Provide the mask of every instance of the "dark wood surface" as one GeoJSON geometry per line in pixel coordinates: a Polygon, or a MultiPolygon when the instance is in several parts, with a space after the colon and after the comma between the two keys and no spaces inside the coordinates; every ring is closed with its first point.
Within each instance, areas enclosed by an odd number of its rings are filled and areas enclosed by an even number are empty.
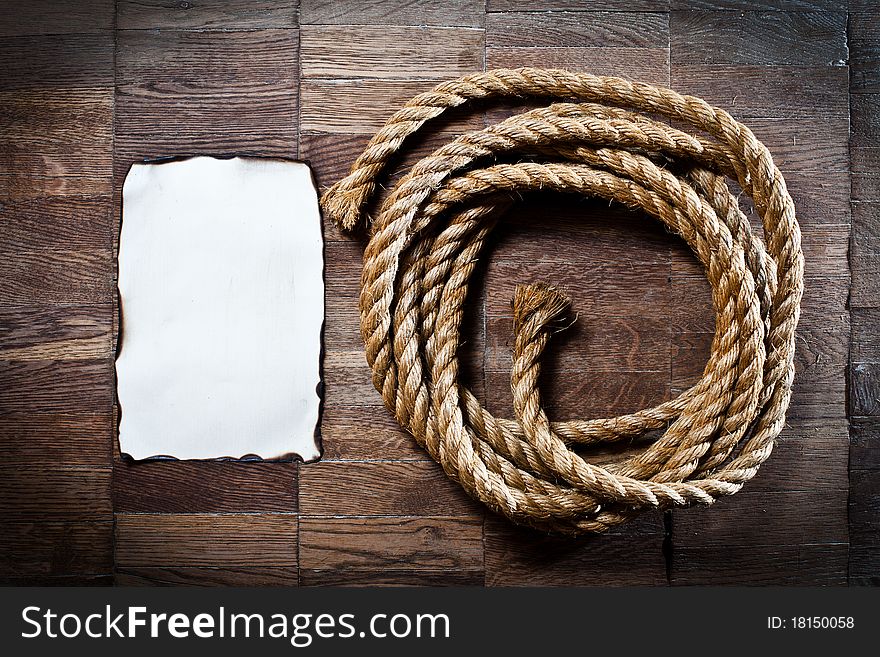
{"type": "MultiPolygon", "coordinates": [[[[278,0],[94,0],[7,0],[0,11],[0,558],[0,578],[7,583],[204,585],[469,584],[503,585],[878,584],[880,578],[880,9],[869,0],[707,0],[452,0],[278,0]],[[376,128],[407,98],[447,78],[490,67],[561,66],[640,79],[702,96],[749,124],[770,147],[789,184],[803,229],[807,282],[798,342],[797,379],[788,422],[771,459],[742,493],[709,508],[648,515],[606,535],[571,541],[516,528],[467,498],[394,422],[371,385],[358,333],[356,303],[361,244],[327,225],[326,406],[322,424],[325,457],[320,463],[123,462],[114,445],[115,256],[122,180],[131,163],[155,156],[232,153],[298,157],[311,163],[321,186],[340,178],[376,128]]],[[[545,389],[555,418],[594,416],[631,411],[672,397],[699,378],[714,330],[708,287],[687,248],[645,217],[589,200],[555,198],[524,202],[495,237],[468,323],[467,377],[493,411],[510,414],[511,294],[515,283],[541,280],[561,284],[572,294],[579,322],[560,338],[551,355],[545,389]]],[[[398,171],[459,132],[513,112],[510,106],[455,114],[411,146],[398,171]]]]}

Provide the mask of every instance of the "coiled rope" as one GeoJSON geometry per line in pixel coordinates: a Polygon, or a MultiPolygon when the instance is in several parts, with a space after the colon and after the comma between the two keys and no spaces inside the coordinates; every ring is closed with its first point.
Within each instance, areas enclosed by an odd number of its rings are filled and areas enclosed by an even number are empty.
{"type": "Polygon", "coordinates": [[[602,531],[647,510],[712,503],[717,497],[735,494],[769,456],[784,424],[794,373],[794,339],[803,287],[803,259],[793,203],[767,149],[746,126],[700,99],[642,83],[557,70],[523,69],[482,72],[442,84],[412,99],[373,137],[347,177],[333,185],[321,199],[324,212],[346,230],[365,225],[365,207],[377,189],[377,178],[407,137],[450,108],[482,99],[536,97],[565,101],[529,111],[456,139],[415,164],[392,190],[374,219],[364,257],[360,299],[361,329],[374,384],[399,422],[470,495],[520,524],[565,534],[602,531]],[[555,325],[570,303],[559,290],[544,284],[519,286],[513,301],[516,334],[511,382],[516,419],[495,418],[458,379],[463,306],[477,259],[497,219],[520,193],[541,190],[568,192],[615,201],[654,216],[686,241],[703,265],[712,289],[717,331],[701,381],[676,398],[651,408],[613,418],[550,422],[538,388],[540,361],[555,325]],[[580,455],[585,446],[637,439],[646,442],[642,451],[600,468],[580,455]],[[729,177],[750,197],[763,224],[764,243],[755,235],[726,182],[729,177]],[[698,137],[651,117],[660,116],[701,133],[698,137]]]}

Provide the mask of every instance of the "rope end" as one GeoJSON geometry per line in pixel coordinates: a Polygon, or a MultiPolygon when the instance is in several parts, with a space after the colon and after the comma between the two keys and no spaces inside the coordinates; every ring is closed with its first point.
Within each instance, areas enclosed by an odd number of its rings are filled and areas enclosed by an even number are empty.
{"type": "Polygon", "coordinates": [[[540,326],[544,326],[561,319],[570,308],[571,300],[562,292],[554,286],[539,283],[539,284],[517,285],[512,304],[516,331],[531,317],[537,314],[540,326]]]}
{"type": "Polygon", "coordinates": [[[341,185],[345,180],[333,184],[322,196],[320,202],[321,208],[326,216],[331,220],[344,232],[353,232],[363,224],[360,209],[363,197],[361,190],[357,189],[353,190],[341,185]]]}

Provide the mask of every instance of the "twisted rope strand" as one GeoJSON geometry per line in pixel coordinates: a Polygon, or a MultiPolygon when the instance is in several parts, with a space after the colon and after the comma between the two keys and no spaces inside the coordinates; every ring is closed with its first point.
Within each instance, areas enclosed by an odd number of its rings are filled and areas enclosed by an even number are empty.
{"type": "Polygon", "coordinates": [[[407,102],[372,139],[347,176],[331,187],[322,198],[323,210],[345,230],[364,225],[364,211],[388,162],[409,136],[448,109],[476,100],[511,97],[547,98],[558,101],[453,140],[413,166],[391,191],[371,225],[361,281],[361,328],[374,385],[400,423],[470,495],[513,520],[542,530],[568,534],[602,531],[646,510],[700,504],[737,492],[768,457],[784,424],[794,373],[794,337],[803,289],[803,259],[794,206],[771,156],[748,128],[703,100],[639,82],[556,70],[522,69],[479,73],[443,83],[407,102]],[[514,299],[515,341],[511,380],[516,418],[495,418],[459,380],[459,353],[464,306],[476,263],[494,226],[519,194],[544,190],[580,194],[614,201],[652,215],[685,240],[701,262],[711,285],[717,330],[701,381],[671,401],[619,417],[550,422],[538,388],[542,354],[570,302],[557,288],[544,284],[518,286],[514,299]],[[640,452],[600,466],[590,462],[581,450],[618,441],[640,446],[640,452]],[[730,177],[752,198],[763,225],[764,241],[754,234],[727,182],[730,177]],[[655,119],[659,114],[701,134],[692,134],[655,119]]]}

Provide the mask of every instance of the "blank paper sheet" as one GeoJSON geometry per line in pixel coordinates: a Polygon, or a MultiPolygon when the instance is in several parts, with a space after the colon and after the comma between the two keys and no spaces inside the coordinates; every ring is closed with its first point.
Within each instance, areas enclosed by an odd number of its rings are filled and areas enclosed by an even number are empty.
{"type": "Polygon", "coordinates": [[[118,265],[121,318],[120,347],[116,363],[117,389],[121,415],[119,430],[120,450],[136,459],[161,456],[191,459],[255,456],[267,459],[301,458],[308,461],[319,457],[318,439],[321,338],[324,314],[323,243],[317,195],[309,168],[300,162],[270,159],[197,157],[163,163],[133,165],[125,181],[118,265]]]}

